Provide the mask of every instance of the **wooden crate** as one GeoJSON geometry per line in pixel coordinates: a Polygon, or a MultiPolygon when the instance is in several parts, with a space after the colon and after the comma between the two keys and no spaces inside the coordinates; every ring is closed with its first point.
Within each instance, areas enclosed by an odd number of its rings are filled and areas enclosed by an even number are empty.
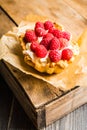
{"type": "Polygon", "coordinates": [[[83,104],[87,103],[87,87],[83,85],[84,86],[77,86],[70,90],[71,91],[64,92],[60,91],[59,94],[55,94],[49,87],[47,83],[39,79],[35,78],[30,75],[27,75],[18,70],[14,67],[8,63],[7,63],[2,60],[0,62],[0,72],[11,89],[17,98],[24,109],[26,113],[32,121],[34,125],[35,125],[37,129],[40,129],[46,126],[47,126],[57,120],[75,109],[83,104]]]}

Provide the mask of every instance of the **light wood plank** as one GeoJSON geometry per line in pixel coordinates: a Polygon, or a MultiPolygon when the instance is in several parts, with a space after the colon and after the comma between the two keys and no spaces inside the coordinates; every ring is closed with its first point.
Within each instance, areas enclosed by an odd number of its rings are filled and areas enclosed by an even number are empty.
{"type": "Polygon", "coordinates": [[[82,16],[81,15],[81,14],[76,11],[78,10],[76,10],[66,3],[66,0],[64,3],[64,0],[60,1],[61,0],[55,0],[55,2],[52,0],[43,0],[45,1],[36,0],[38,1],[34,0],[29,0],[29,4],[27,1],[28,0],[23,1],[25,0],[17,1],[19,0],[12,0],[14,1],[8,0],[2,0],[1,3],[2,7],[5,8],[5,9],[14,20],[15,22],[19,24],[21,20],[25,18],[25,16],[32,13],[35,14],[43,16],[45,15],[49,18],[55,19],[55,21],[60,23],[64,25],[65,29],[66,29],[72,33],[73,34],[73,38],[76,39],[77,39],[86,27],[87,23],[87,20],[82,16]]]}
{"type": "Polygon", "coordinates": [[[67,4],[77,11],[77,13],[78,13],[83,17],[86,19],[87,19],[87,0],[69,0],[71,1],[67,0],[64,0],[67,4]]]}
{"type": "Polygon", "coordinates": [[[15,25],[11,20],[12,19],[8,18],[8,16],[4,13],[2,9],[0,7],[0,37],[7,32],[12,29],[12,27],[16,26],[15,25]]]}
{"type": "Polygon", "coordinates": [[[62,114],[62,116],[63,116],[72,111],[76,108],[80,106],[85,103],[87,103],[87,87],[82,86],[78,88],[77,89],[70,92],[64,96],[63,96],[59,99],[47,105],[46,106],[46,123],[49,124],[50,124],[55,121],[55,120],[60,118],[62,114]]]}
{"type": "Polygon", "coordinates": [[[87,104],[84,104],[84,105],[78,108],[69,114],[65,116],[59,120],[58,120],[51,125],[50,125],[47,127],[40,130],[87,130],[87,104]]]}

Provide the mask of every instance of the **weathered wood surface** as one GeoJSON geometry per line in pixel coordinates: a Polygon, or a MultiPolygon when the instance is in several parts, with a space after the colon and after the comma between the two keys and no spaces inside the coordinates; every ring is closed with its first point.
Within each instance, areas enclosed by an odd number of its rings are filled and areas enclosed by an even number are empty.
{"type": "Polygon", "coordinates": [[[69,30],[73,35],[74,38],[76,39],[80,35],[87,25],[86,13],[87,11],[87,1],[75,0],[71,1],[71,2],[67,0],[55,0],[55,2],[52,0],[48,1],[50,0],[39,1],[41,0],[34,1],[36,0],[29,0],[28,2],[23,0],[20,1],[20,3],[19,5],[19,1],[15,0],[11,1],[12,0],[0,0],[1,1],[1,5],[8,13],[14,21],[18,24],[19,24],[21,20],[25,18],[26,15],[31,14],[35,14],[44,16],[45,14],[48,17],[56,20],[56,22],[59,22],[64,25],[65,29],[69,30]]]}
{"type": "MultiPolygon", "coordinates": [[[[46,14],[47,16],[51,18],[51,17],[62,23],[64,26],[74,34],[75,38],[77,38],[81,33],[85,28],[87,26],[87,22],[86,18],[87,14],[87,1],[74,0],[70,2],[66,1],[68,0],[60,1],[56,0],[55,3],[53,0],[49,1],[45,0],[46,1],[38,1],[40,0],[34,1],[29,1],[29,4],[26,4],[28,2],[25,0],[26,1],[22,0],[21,1],[19,5],[19,1],[15,0],[11,1],[12,0],[0,0],[0,3],[3,8],[18,25],[22,18],[24,18],[27,14],[32,13],[42,15],[46,14]],[[26,8],[25,9],[25,4],[26,6],[26,8]],[[66,12],[65,10],[66,7],[66,12]],[[61,16],[62,14],[62,18],[61,16]],[[78,33],[78,36],[77,35],[78,33]]],[[[1,128],[4,128],[8,126],[8,130],[10,129],[10,128],[15,130],[18,129],[23,129],[27,130],[28,129],[32,130],[36,129],[34,127],[25,115],[24,112],[18,103],[15,103],[14,99],[13,98],[11,105],[12,103],[12,107],[9,103],[5,104],[8,108],[7,112],[3,117],[1,116],[0,116],[2,121],[0,125],[1,125],[1,128]],[[20,111],[17,111],[18,114],[19,112],[19,119],[15,111],[18,110],[19,109],[20,111]],[[15,104],[19,106],[18,109],[17,108],[16,110],[15,104]],[[24,120],[21,119],[21,113],[24,118],[24,120]],[[11,112],[10,110],[8,106],[9,104],[11,107],[11,112]],[[6,118],[3,119],[4,116],[5,117],[6,116],[6,118]],[[24,122],[24,124],[19,121],[24,122]],[[8,115],[12,115],[11,117],[9,116],[8,115]],[[9,123],[7,123],[8,121],[9,118],[9,123]],[[6,119],[6,121],[3,120],[6,119]],[[15,120],[17,120],[18,118],[18,121],[15,120]],[[14,111],[12,111],[13,109],[14,111]],[[10,113],[8,112],[10,111],[10,113]],[[21,110],[22,112],[20,112],[21,110]],[[7,114],[7,116],[5,115],[7,114]]],[[[73,130],[86,130],[87,128],[87,108],[87,104],[86,104],[81,107],[63,118],[57,121],[51,125],[46,128],[42,129],[45,130],[62,130],[66,129],[73,130]]],[[[0,31],[0,35],[1,35],[6,32],[12,27],[14,26],[14,23],[8,18],[6,14],[4,15],[3,11],[1,11],[0,14],[0,29],[1,27],[3,31],[0,31]],[[4,19],[5,22],[3,22],[3,17],[4,19]],[[1,26],[2,25],[4,26],[1,26]]],[[[7,95],[7,96],[9,100],[11,100],[11,98],[9,99],[8,94],[7,95]]],[[[1,107],[2,112],[4,111],[3,107],[2,109],[1,107]]],[[[3,84],[6,86],[3,80],[3,84]]],[[[5,103],[7,99],[7,98],[5,98],[5,103]]],[[[8,91],[5,88],[6,92],[8,91]]],[[[2,79],[0,82],[1,83],[2,79]]],[[[10,91],[9,93],[11,93],[10,91]]],[[[1,100],[0,102],[1,104],[1,100]]]]}
{"type": "Polygon", "coordinates": [[[60,118],[72,111],[78,107],[86,103],[87,103],[87,89],[86,84],[80,87],[76,87],[76,88],[64,94],[61,94],[61,97],[59,98],[56,96],[50,93],[50,90],[48,90],[48,86],[43,82],[31,76],[25,76],[27,75],[19,71],[9,64],[2,61],[1,63],[0,61],[0,67],[1,65],[0,71],[8,84],[19,101],[27,114],[29,116],[36,126],[41,128],[46,125],[47,126],[55,121],[60,118]],[[25,91],[27,95],[24,94],[24,90],[25,91]],[[40,85],[40,82],[42,82],[42,85],[40,85]],[[37,83],[37,85],[33,85],[36,83],[37,83]],[[13,77],[12,75],[13,73],[13,77]],[[7,76],[8,74],[8,78],[7,76]],[[25,104],[27,105],[24,105],[25,104]],[[44,118],[41,118],[42,117],[44,118]]]}
{"type": "Polygon", "coordinates": [[[6,12],[2,12],[4,11],[0,8],[0,39],[1,37],[1,36],[7,32],[7,31],[13,29],[11,28],[15,26],[15,25],[8,17],[5,13],[6,12]]]}

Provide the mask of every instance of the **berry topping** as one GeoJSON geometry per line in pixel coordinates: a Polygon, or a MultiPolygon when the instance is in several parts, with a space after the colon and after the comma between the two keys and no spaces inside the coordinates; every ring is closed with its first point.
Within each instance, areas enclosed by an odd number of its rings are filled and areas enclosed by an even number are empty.
{"type": "Polygon", "coordinates": [[[59,38],[60,45],[60,49],[64,49],[63,48],[68,46],[69,45],[69,41],[67,39],[63,38],[59,38]]]}
{"type": "Polygon", "coordinates": [[[61,60],[61,52],[58,50],[51,50],[49,53],[49,57],[52,62],[57,62],[61,60]]]}
{"type": "Polygon", "coordinates": [[[44,24],[45,29],[48,30],[54,26],[54,24],[50,21],[46,21],[44,24]]]}
{"type": "Polygon", "coordinates": [[[37,43],[39,42],[35,41],[31,43],[30,48],[34,53],[36,48],[36,47],[40,45],[37,43]]]}
{"type": "Polygon", "coordinates": [[[47,49],[42,45],[40,45],[36,47],[35,52],[36,56],[40,58],[44,58],[47,54],[47,49]]]}
{"type": "Polygon", "coordinates": [[[62,31],[57,29],[54,29],[52,33],[55,37],[60,38],[62,37],[62,31]]]}
{"type": "Polygon", "coordinates": [[[43,38],[41,42],[40,43],[42,46],[43,44],[48,51],[49,49],[51,39],[51,37],[47,37],[49,38],[43,38]]]}
{"type": "MultiPolygon", "coordinates": [[[[68,46],[73,46],[71,45],[70,44],[70,37],[71,37],[69,32],[63,31],[61,30],[63,29],[59,29],[57,25],[50,21],[40,22],[39,20],[35,25],[34,30],[28,30],[25,32],[25,36],[24,38],[25,42],[29,43],[29,45],[28,49],[30,49],[38,58],[42,58],[46,57],[47,59],[47,63],[48,61],[57,63],[58,62],[61,60],[65,60],[69,61],[72,57],[74,55],[72,50],[68,48],[70,47],[68,46]],[[49,59],[51,60],[48,60],[49,59]]],[[[27,48],[26,49],[27,51],[27,48]]]]}
{"type": "Polygon", "coordinates": [[[68,49],[64,49],[62,52],[62,58],[63,60],[67,60],[67,61],[71,59],[73,55],[73,53],[71,49],[67,48],[68,49]]]}
{"type": "Polygon", "coordinates": [[[55,37],[51,40],[49,49],[52,50],[59,49],[60,47],[60,43],[58,39],[58,38],[55,37]]]}
{"type": "Polygon", "coordinates": [[[27,30],[25,34],[25,40],[28,42],[36,41],[37,39],[37,37],[34,31],[32,30],[27,30]]]}
{"type": "Polygon", "coordinates": [[[63,31],[62,33],[62,37],[68,40],[69,42],[70,38],[70,33],[68,32],[63,31]]]}
{"type": "Polygon", "coordinates": [[[42,22],[38,22],[40,21],[36,22],[35,27],[35,29],[39,27],[44,29],[44,23],[42,22]]]}
{"type": "Polygon", "coordinates": [[[52,33],[47,33],[46,36],[45,34],[43,38],[49,38],[47,39],[52,40],[53,36],[54,37],[52,33]]]}
{"type": "Polygon", "coordinates": [[[36,35],[39,37],[44,36],[46,34],[46,30],[40,27],[39,27],[35,29],[36,35]]]}
{"type": "Polygon", "coordinates": [[[51,28],[50,28],[48,32],[50,33],[54,33],[52,32],[56,29],[53,27],[51,28]]]}

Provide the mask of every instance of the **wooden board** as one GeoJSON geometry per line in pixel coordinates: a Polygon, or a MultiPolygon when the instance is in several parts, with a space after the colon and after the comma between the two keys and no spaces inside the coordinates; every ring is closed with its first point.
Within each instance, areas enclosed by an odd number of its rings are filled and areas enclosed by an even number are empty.
{"type": "Polygon", "coordinates": [[[12,27],[16,26],[15,25],[11,20],[10,18],[9,20],[9,18],[2,9],[1,7],[0,10],[0,39],[1,37],[1,36],[7,32],[12,29],[12,27]],[[4,22],[3,23],[3,21],[4,21],[4,22]]]}
{"type": "Polygon", "coordinates": [[[0,72],[6,81],[7,83],[10,87],[17,98],[23,107],[25,111],[34,124],[38,129],[40,129],[46,126],[47,126],[55,121],[60,118],[72,111],[83,104],[87,103],[87,87],[83,86],[78,86],[73,89],[69,91],[64,93],[62,92],[60,96],[56,95],[53,92],[52,94],[49,88],[48,88],[46,83],[43,83],[45,82],[38,79],[33,78],[35,77],[29,76],[21,72],[15,68],[11,65],[7,63],[2,60],[1,62],[0,60],[0,72]],[[37,85],[34,85],[34,82],[32,87],[31,81],[36,81],[37,85]],[[42,82],[42,86],[39,86],[38,81],[39,80],[39,82],[42,82]]]}

